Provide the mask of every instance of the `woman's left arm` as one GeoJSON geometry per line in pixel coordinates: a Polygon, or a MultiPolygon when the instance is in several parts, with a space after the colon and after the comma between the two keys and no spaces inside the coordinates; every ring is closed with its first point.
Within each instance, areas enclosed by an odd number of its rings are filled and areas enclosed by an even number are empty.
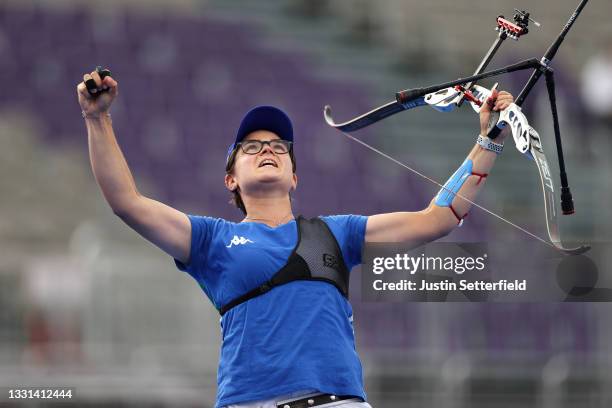
{"type": "MultiPolygon", "coordinates": [[[[486,138],[474,146],[463,163],[434,198],[426,209],[416,212],[400,212],[372,215],[367,220],[365,242],[404,242],[410,247],[415,247],[442,237],[451,232],[467,214],[470,209],[471,204],[455,194],[457,193],[473,201],[481,190],[498,154],[483,147],[490,141],[486,138]]],[[[503,110],[513,102],[513,98],[510,93],[503,91],[499,92],[494,91],[491,97],[482,107],[480,113],[480,135],[486,135],[488,123],[492,110],[497,111],[503,110]]],[[[506,136],[504,131],[494,142],[501,145],[506,136]]]]}

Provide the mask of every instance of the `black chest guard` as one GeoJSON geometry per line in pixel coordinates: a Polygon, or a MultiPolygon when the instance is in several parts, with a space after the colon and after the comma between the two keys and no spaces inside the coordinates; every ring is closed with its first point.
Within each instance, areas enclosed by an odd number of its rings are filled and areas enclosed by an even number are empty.
{"type": "Polygon", "coordinates": [[[218,309],[221,315],[225,314],[230,309],[250,299],[263,294],[275,287],[297,280],[317,280],[327,282],[334,285],[348,299],[349,277],[349,271],[345,264],[339,245],[326,223],[318,218],[306,219],[299,215],[296,220],[298,234],[297,243],[286,263],[271,279],[260,286],[236,298],[218,309]]]}

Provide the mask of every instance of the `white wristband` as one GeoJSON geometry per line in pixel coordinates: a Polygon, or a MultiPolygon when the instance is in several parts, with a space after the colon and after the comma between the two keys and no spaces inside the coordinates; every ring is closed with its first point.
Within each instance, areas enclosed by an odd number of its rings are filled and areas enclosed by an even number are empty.
{"type": "Polygon", "coordinates": [[[483,148],[487,150],[495,152],[496,154],[500,154],[503,150],[503,144],[496,143],[494,142],[489,138],[485,136],[479,135],[477,139],[477,144],[483,148]]]}

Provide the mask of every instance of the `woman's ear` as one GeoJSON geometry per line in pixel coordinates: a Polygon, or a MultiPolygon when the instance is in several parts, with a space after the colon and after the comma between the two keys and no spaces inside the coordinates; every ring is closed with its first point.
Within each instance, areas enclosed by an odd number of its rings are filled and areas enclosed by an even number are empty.
{"type": "Polygon", "coordinates": [[[234,191],[238,188],[238,184],[234,176],[230,174],[226,174],[224,179],[225,185],[227,189],[233,192],[234,191]]]}
{"type": "Polygon", "coordinates": [[[296,173],[293,173],[292,185],[291,190],[293,190],[293,191],[297,189],[297,184],[298,180],[297,175],[296,173]]]}

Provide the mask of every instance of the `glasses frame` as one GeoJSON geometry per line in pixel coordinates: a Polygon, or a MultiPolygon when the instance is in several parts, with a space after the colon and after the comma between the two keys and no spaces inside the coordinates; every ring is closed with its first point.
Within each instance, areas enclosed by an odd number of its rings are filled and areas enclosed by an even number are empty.
{"type": "Polygon", "coordinates": [[[250,140],[243,142],[239,142],[236,146],[240,148],[243,153],[249,155],[255,155],[260,153],[263,149],[266,144],[268,145],[275,154],[289,154],[293,147],[293,142],[282,139],[275,139],[267,141],[263,141],[254,139],[255,140],[250,140]],[[244,144],[259,144],[260,148],[257,152],[251,153],[246,152],[244,148],[244,144]],[[277,142],[286,146],[288,151],[280,153],[276,151],[272,146],[272,143],[277,143],[277,142]]]}

